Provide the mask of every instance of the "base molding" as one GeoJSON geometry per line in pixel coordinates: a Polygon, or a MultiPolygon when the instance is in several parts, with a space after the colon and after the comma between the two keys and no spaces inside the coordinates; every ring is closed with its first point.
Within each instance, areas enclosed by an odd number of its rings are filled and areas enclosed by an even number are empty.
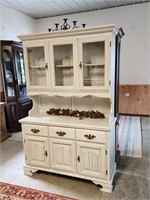
{"type": "Polygon", "coordinates": [[[113,191],[113,187],[114,187],[113,183],[114,177],[116,174],[116,163],[112,173],[111,178],[109,181],[102,180],[98,181],[91,181],[98,186],[100,185],[99,190],[103,192],[110,193],[113,191]]]}
{"type": "MultiPolygon", "coordinates": [[[[104,180],[100,179],[99,181],[90,179],[91,178],[87,179],[84,180],[90,180],[96,185],[99,187],[99,190],[107,193],[111,193],[113,189],[113,183],[114,177],[116,173],[116,164],[114,168],[114,169],[111,175],[111,179],[109,180],[104,180]]],[[[37,169],[33,167],[33,168],[29,166],[26,166],[26,164],[23,168],[24,172],[24,175],[31,176],[32,176],[39,170],[37,169]]],[[[80,176],[78,177],[78,175],[74,176],[71,177],[79,178],[80,179],[81,177],[80,176]]],[[[51,170],[46,170],[47,172],[51,172],[51,170]]],[[[64,173],[63,175],[65,175],[64,173]]],[[[82,179],[84,179],[83,177],[82,179]]]]}
{"type": "Polygon", "coordinates": [[[37,169],[25,166],[23,167],[24,173],[24,175],[33,176],[38,170],[37,169]]]}

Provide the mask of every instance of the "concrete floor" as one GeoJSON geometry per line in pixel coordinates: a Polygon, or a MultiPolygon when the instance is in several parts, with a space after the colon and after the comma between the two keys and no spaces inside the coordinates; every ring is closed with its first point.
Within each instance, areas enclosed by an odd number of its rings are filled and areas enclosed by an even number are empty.
{"type": "Polygon", "coordinates": [[[122,157],[120,158],[116,176],[114,182],[114,191],[110,194],[99,191],[99,188],[91,182],[80,179],[73,178],[40,171],[33,176],[32,177],[24,175],[23,170],[24,161],[23,146],[21,141],[7,140],[1,143],[0,154],[0,159],[1,163],[0,168],[0,181],[37,189],[66,196],[75,198],[79,200],[133,200],[131,199],[140,200],[150,200],[150,146],[149,148],[150,140],[150,118],[145,118],[141,118],[142,126],[143,150],[143,157],[141,158],[122,157]]]}

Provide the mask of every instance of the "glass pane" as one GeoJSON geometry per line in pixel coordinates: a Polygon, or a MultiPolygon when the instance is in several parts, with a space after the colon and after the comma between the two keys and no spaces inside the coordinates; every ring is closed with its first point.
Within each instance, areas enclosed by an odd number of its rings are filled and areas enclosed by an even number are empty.
{"type": "Polygon", "coordinates": [[[47,85],[46,76],[46,65],[45,60],[44,47],[31,47],[33,48],[29,48],[27,49],[28,59],[29,71],[30,85],[33,86],[45,86],[47,85]]]}
{"type": "Polygon", "coordinates": [[[105,56],[104,41],[100,42],[84,43],[83,46],[83,86],[104,86],[105,68],[105,56]]]}
{"type": "Polygon", "coordinates": [[[14,84],[13,79],[12,70],[11,61],[10,54],[9,50],[5,49],[3,51],[4,70],[4,74],[6,81],[6,88],[8,97],[12,97],[15,96],[14,84]]]}
{"type": "Polygon", "coordinates": [[[73,70],[73,49],[72,44],[67,44],[69,45],[62,45],[54,46],[54,66],[55,76],[55,85],[58,86],[72,86],[74,85],[73,70]]]}
{"type": "Polygon", "coordinates": [[[17,75],[18,87],[19,92],[18,92],[20,96],[22,96],[26,95],[26,84],[25,73],[24,64],[23,57],[23,53],[20,51],[16,51],[16,71],[17,75]]]}

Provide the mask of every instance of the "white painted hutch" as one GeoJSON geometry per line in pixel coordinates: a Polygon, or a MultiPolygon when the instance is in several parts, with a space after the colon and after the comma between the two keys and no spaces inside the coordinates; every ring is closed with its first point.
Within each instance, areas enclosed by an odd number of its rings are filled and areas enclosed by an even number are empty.
{"type": "Polygon", "coordinates": [[[116,106],[117,94],[116,90],[117,86],[116,72],[118,56],[117,50],[119,31],[114,25],[107,25],[98,27],[84,28],[44,33],[39,33],[31,35],[21,35],[19,37],[23,43],[28,95],[33,100],[33,108],[29,111],[29,116],[20,120],[22,124],[25,159],[24,173],[27,175],[32,175],[38,170],[61,174],[85,179],[93,181],[96,185],[101,185],[101,190],[107,192],[111,192],[113,187],[113,181],[116,170],[115,153],[116,149],[115,138],[116,106]],[[104,113],[105,118],[83,118],[68,116],[62,116],[60,111],[59,115],[45,113],[51,108],[58,109],[69,109],[70,113],[75,110],[82,111],[98,111],[104,113]]]}

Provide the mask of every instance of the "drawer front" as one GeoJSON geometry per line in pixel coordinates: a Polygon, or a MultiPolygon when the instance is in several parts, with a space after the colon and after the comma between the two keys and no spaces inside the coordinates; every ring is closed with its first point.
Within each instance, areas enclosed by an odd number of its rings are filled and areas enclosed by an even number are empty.
{"type": "Polygon", "coordinates": [[[46,126],[32,125],[27,125],[23,124],[22,127],[23,133],[26,134],[40,136],[48,136],[48,127],[46,126]]]}
{"type": "Polygon", "coordinates": [[[62,127],[64,128],[60,127],[49,127],[49,136],[52,137],[56,138],[71,139],[75,139],[75,129],[70,128],[66,128],[62,127]]]}
{"type": "Polygon", "coordinates": [[[106,133],[101,131],[86,130],[80,129],[76,129],[76,139],[82,141],[100,143],[105,143],[106,141],[106,133]]]}

